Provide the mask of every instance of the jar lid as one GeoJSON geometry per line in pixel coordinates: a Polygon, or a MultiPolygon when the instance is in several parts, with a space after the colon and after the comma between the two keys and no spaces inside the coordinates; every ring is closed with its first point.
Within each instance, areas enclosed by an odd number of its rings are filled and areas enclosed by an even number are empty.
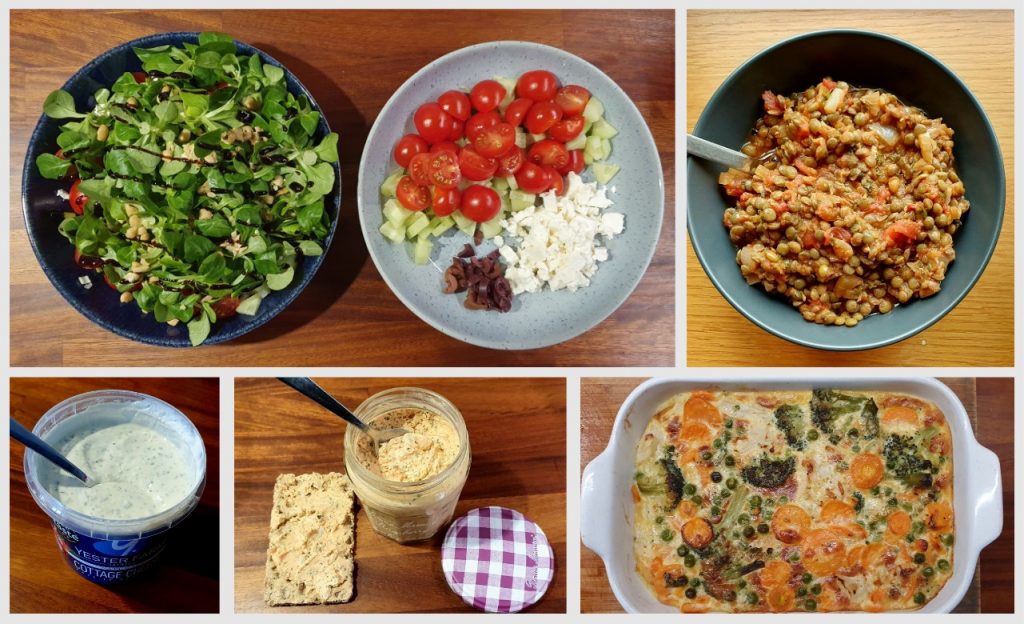
{"type": "Polygon", "coordinates": [[[554,557],[552,548],[541,528],[518,512],[504,507],[490,506],[472,510],[452,523],[447,532],[442,547],[442,564],[445,576],[450,586],[467,604],[487,612],[513,613],[535,604],[544,594],[553,578],[554,568],[554,557]]]}

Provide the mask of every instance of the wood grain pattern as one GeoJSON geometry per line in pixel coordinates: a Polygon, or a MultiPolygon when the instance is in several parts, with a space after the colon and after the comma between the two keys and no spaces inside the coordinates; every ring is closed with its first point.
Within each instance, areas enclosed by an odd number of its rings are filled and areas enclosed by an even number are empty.
{"type": "Polygon", "coordinates": [[[890,33],[928,50],[960,76],[981,102],[995,129],[1004,158],[1008,199],[1000,240],[987,270],[967,298],[937,324],[918,335],[892,346],[865,352],[838,354],[797,346],[761,330],[735,311],[709,281],[687,241],[687,364],[695,366],[760,366],[765,353],[771,353],[773,365],[800,366],[949,366],[1013,366],[1014,213],[1014,146],[1013,13],[1004,11],[885,11],[691,11],[687,13],[687,126],[691,131],[710,96],[732,70],[762,49],[795,34],[823,28],[851,27],[890,33]],[[985,332],[977,331],[978,319],[985,319],[985,332]],[[951,25],[955,23],[955,36],[951,36],[951,25]]]}
{"type": "MultiPolygon", "coordinates": [[[[11,361],[17,366],[102,364],[123,365],[364,365],[562,365],[674,365],[674,133],[674,11],[526,11],[477,13],[448,11],[76,11],[72,14],[50,11],[12,11],[11,16],[11,361]],[[29,247],[21,214],[20,179],[26,146],[46,95],[98,54],[126,40],[158,31],[219,29],[263,49],[291,69],[316,97],[333,129],[341,134],[343,201],[338,233],[319,273],[302,295],[271,323],[227,345],[175,351],[132,343],[94,326],[65,303],[45,277],[29,247]],[[613,78],[636,103],[655,137],[662,158],[665,187],[665,221],[655,259],[635,292],[618,311],[587,334],[555,347],[525,352],[496,352],[464,344],[431,328],[406,309],[385,284],[368,256],[358,223],[355,188],[359,160],[371,123],[392,93],[419,68],[451,50],[492,39],[526,39],[556,46],[589,60],[613,78]]],[[[481,316],[481,322],[500,322],[498,318],[481,316]]]]}
{"type": "MultiPolygon", "coordinates": [[[[1005,613],[1013,611],[1014,564],[1013,528],[1013,440],[1014,428],[1012,412],[1014,401],[1013,379],[1007,378],[963,379],[942,379],[960,398],[972,419],[979,441],[999,456],[1002,470],[1004,533],[983,551],[978,571],[957,612],[1005,613]]],[[[581,470],[607,446],[617,412],[629,393],[644,380],[631,378],[584,378],[581,383],[581,470]]],[[[582,545],[580,575],[582,611],[603,613],[623,611],[611,590],[601,558],[582,545]]]]}
{"type": "Polygon", "coordinates": [[[159,565],[138,580],[108,589],[80,577],[65,561],[56,546],[52,525],[47,515],[36,505],[27,488],[23,467],[24,448],[14,441],[10,445],[10,608],[12,613],[140,613],[149,612],[216,613],[219,608],[219,379],[157,378],[111,379],[96,378],[56,379],[13,378],[11,382],[11,415],[30,430],[47,410],[64,399],[85,392],[103,389],[121,389],[145,393],[167,401],[182,411],[196,426],[203,438],[207,454],[207,482],[199,504],[195,511],[174,530],[159,565]]]}
{"type": "MultiPolygon", "coordinates": [[[[347,424],[274,379],[239,379],[236,383],[235,464],[235,612],[270,611],[280,615],[304,612],[405,612],[474,611],[449,589],[441,568],[440,551],[444,530],[432,540],[403,546],[374,533],[363,509],[356,519],[356,599],[344,606],[267,608],[263,601],[264,572],[274,480],[281,473],[344,471],[343,438],[347,424]]],[[[473,465],[456,510],[456,518],[476,507],[499,504],[519,511],[540,525],[555,551],[555,578],[545,595],[529,612],[566,612],[565,381],[554,379],[316,379],[319,384],[351,410],[376,392],[399,386],[417,386],[434,390],[452,401],[463,412],[470,438],[473,465]]]]}

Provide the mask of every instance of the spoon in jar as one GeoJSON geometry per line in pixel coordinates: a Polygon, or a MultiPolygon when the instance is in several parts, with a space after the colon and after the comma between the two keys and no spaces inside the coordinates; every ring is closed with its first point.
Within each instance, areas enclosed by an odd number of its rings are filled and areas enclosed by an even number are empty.
{"type": "Polygon", "coordinates": [[[372,427],[360,419],[308,377],[298,378],[277,378],[282,382],[299,392],[354,426],[370,437],[373,443],[375,453],[379,450],[379,446],[387,441],[411,432],[401,428],[379,429],[372,427]]]}
{"type": "Polygon", "coordinates": [[[752,160],[742,153],[704,139],[691,134],[687,134],[687,153],[694,156],[743,171],[748,171],[752,160]]]}
{"type": "Polygon", "coordinates": [[[62,469],[81,481],[87,487],[94,487],[98,482],[90,477],[82,470],[42,439],[31,432],[12,417],[10,417],[10,436],[39,454],[45,459],[62,469]]]}

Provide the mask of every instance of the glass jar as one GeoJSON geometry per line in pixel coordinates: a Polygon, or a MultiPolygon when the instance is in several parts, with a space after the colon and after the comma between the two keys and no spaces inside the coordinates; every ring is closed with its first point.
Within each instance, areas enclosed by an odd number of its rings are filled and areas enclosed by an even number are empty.
{"type": "Polygon", "coordinates": [[[442,396],[429,390],[411,387],[400,387],[381,392],[369,398],[356,408],[355,415],[371,426],[376,419],[391,411],[401,409],[418,409],[441,416],[454,428],[459,440],[459,451],[454,461],[438,474],[421,481],[411,482],[391,481],[372,471],[359,461],[357,451],[361,438],[368,437],[356,427],[348,425],[344,441],[346,470],[356,495],[366,511],[372,526],[376,532],[400,543],[429,539],[451,520],[470,468],[471,454],[468,433],[462,415],[454,405],[442,396]]]}

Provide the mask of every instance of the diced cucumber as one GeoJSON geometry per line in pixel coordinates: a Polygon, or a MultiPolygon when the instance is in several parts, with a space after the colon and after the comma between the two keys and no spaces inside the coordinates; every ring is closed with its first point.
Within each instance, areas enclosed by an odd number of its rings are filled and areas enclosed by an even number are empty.
{"type": "Polygon", "coordinates": [[[600,184],[605,185],[620,171],[620,166],[615,164],[603,162],[597,162],[592,165],[592,169],[595,180],[600,184]]]}
{"type": "Polygon", "coordinates": [[[494,177],[492,181],[492,187],[497,193],[502,194],[507,193],[509,189],[509,185],[507,179],[504,177],[494,177]]]}
{"type": "Polygon", "coordinates": [[[446,216],[440,218],[438,223],[431,229],[431,236],[437,237],[445,233],[455,225],[455,221],[450,216],[446,216]]]}
{"type": "Polygon", "coordinates": [[[585,135],[589,135],[592,127],[593,126],[593,122],[585,119],[582,134],[585,135]]]}
{"type": "Polygon", "coordinates": [[[530,144],[539,142],[547,138],[546,134],[540,133],[542,134],[528,134],[528,141],[530,144]]]}
{"type": "Polygon", "coordinates": [[[404,241],[406,232],[404,226],[400,225],[396,225],[389,221],[386,221],[380,228],[380,233],[392,242],[397,243],[404,241]]]}
{"type": "Polygon", "coordinates": [[[585,133],[581,132],[577,137],[571,140],[565,144],[566,149],[571,150],[584,149],[585,145],[586,145],[587,137],[585,133]]]}
{"type": "Polygon", "coordinates": [[[519,186],[517,181],[514,175],[510,175],[505,178],[507,183],[510,190],[518,190],[519,186]]]}
{"type": "Polygon", "coordinates": [[[516,80],[503,77],[495,77],[495,80],[501,84],[506,89],[506,95],[499,104],[499,111],[503,114],[507,108],[515,98],[515,92],[516,80]]]}
{"type": "Polygon", "coordinates": [[[405,174],[403,170],[399,170],[386,178],[384,182],[382,183],[380,191],[383,196],[389,198],[395,198],[397,186],[400,180],[405,174]]]}
{"type": "Polygon", "coordinates": [[[589,100],[583,112],[583,116],[587,121],[595,122],[604,115],[604,108],[602,103],[597,98],[592,96],[589,100]]]}
{"type": "Polygon", "coordinates": [[[606,138],[601,138],[601,142],[602,154],[601,160],[605,160],[609,158],[612,152],[612,148],[610,140],[606,138]]]}
{"type": "Polygon", "coordinates": [[[592,155],[584,149],[583,159],[586,166],[590,166],[594,163],[594,159],[592,155]]]}
{"type": "Polygon", "coordinates": [[[536,200],[536,195],[517,190],[512,190],[509,195],[510,205],[510,210],[516,212],[533,205],[536,200]]]}
{"type": "Polygon", "coordinates": [[[500,223],[503,218],[503,213],[499,212],[497,216],[490,220],[481,224],[480,227],[482,233],[485,238],[490,239],[500,234],[504,229],[500,223]]]}
{"type": "Polygon", "coordinates": [[[416,243],[414,247],[413,256],[415,264],[420,265],[424,265],[428,263],[433,246],[433,243],[427,238],[420,238],[416,243]]]}
{"type": "Polygon", "coordinates": [[[430,220],[423,212],[417,212],[410,217],[405,224],[406,232],[406,238],[410,239],[410,240],[414,238],[429,225],[430,220]]]}
{"type": "Polygon", "coordinates": [[[603,159],[603,153],[602,138],[595,136],[591,136],[587,138],[584,150],[585,159],[588,155],[592,161],[598,161],[603,159]]]}
{"type": "Polygon", "coordinates": [[[402,206],[398,200],[393,198],[386,201],[382,210],[384,216],[387,221],[397,226],[401,226],[414,214],[413,211],[408,210],[402,206]]]}
{"type": "Polygon", "coordinates": [[[476,222],[473,221],[464,216],[459,210],[451,214],[457,228],[462,232],[471,236],[474,234],[476,227],[476,222]]]}
{"type": "Polygon", "coordinates": [[[527,143],[527,136],[526,132],[519,128],[516,128],[515,141],[515,145],[521,148],[526,148],[528,144],[527,143]]]}
{"type": "Polygon", "coordinates": [[[595,136],[597,136],[603,139],[611,139],[619,133],[618,129],[613,126],[604,119],[602,118],[594,122],[591,133],[595,136]]]}
{"type": "Polygon", "coordinates": [[[236,308],[236,313],[241,315],[252,316],[258,312],[262,298],[259,294],[253,294],[242,301],[236,308]]]}

